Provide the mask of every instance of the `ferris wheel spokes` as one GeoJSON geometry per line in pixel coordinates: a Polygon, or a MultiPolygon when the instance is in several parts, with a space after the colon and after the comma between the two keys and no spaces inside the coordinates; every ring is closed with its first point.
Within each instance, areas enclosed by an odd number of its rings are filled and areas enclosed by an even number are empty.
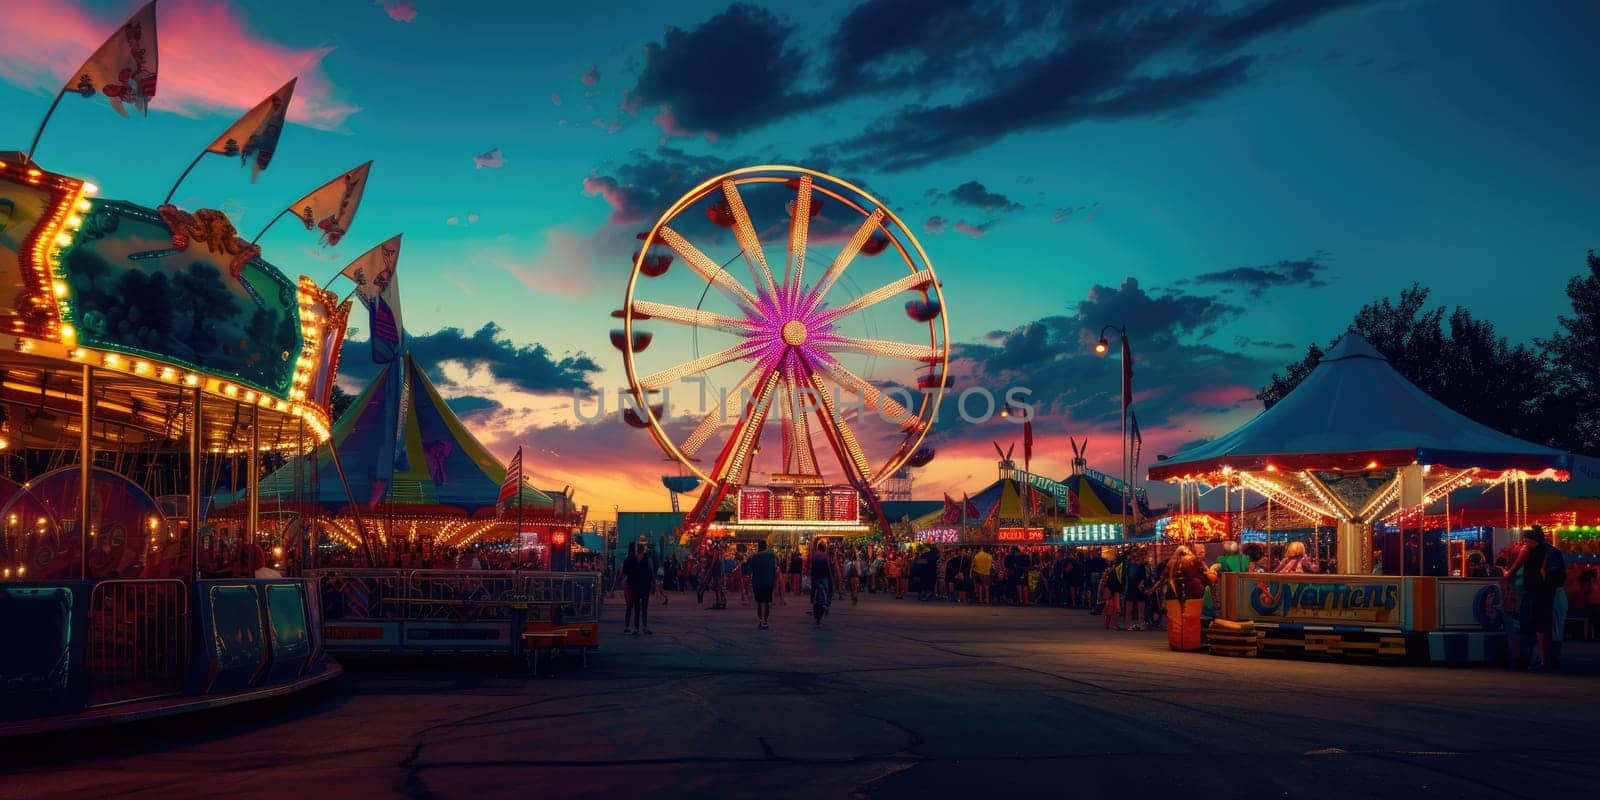
{"type": "Polygon", "coordinates": [[[779,296],[777,286],[754,227],[736,184],[731,179],[722,181],[721,189],[734,221],[734,232],[741,251],[760,291],[764,290],[767,296],[777,302],[779,296]]]}
{"type": "Polygon", "coordinates": [[[823,428],[828,434],[842,467],[848,476],[853,470],[863,486],[871,484],[871,471],[865,455],[849,425],[838,411],[832,393],[817,372],[803,365],[802,369],[809,384],[817,394],[819,400],[817,413],[823,428]]]}
{"type": "Polygon", "coordinates": [[[809,312],[819,305],[840,276],[861,251],[866,242],[880,226],[886,215],[883,208],[875,208],[865,219],[837,255],[817,283],[810,291],[806,298],[803,311],[809,312]]]}
{"type": "Polygon", "coordinates": [[[775,369],[769,369],[760,381],[755,395],[746,403],[745,412],[728,444],[729,448],[719,460],[722,474],[717,477],[723,482],[743,483],[747,481],[753,458],[753,454],[772,402],[774,392],[779,383],[779,372],[775,369]]]}
{"type": "Polygon", "coordinates": [[[923,270],[905,276],[861,295],[845,305],[822,313],[819,317],[829,323],[889,299],[902,292],[924,288],[933,282],[934,278],[930,272],[923,270]]]}
{"type": "Polygon", "coordinates": [[[747,357],[755,348],[752,343],[747,341],[719,351],[646,376],[639,381],[640,385],[647,390],[657,390],[685,377],[698,374],[719,366],[747,357]]]}
{"type": "Polygon", "coordinates": [[[752,327],[748,319],[735,317],[676,305],[640,300],[634,300],[631,307],[635,313],[652,319],[676,323],[698,328],[708,328],[736,334],[747,334],[752,327]]]}
{"type": "Polygon", "coordinates": [[[709,409],[691,432],[681,449],[682,453],[687,457],[694,457],[718,427],[733,418],[738,412],[744,393],[748,391],[773,368],[763,359],[752,367],[727,396],[720,399],[715,408],[709,409]]]}
{"type": "Polygon", "coordinates": [[[906,430],[912,430],[921,426],[922,422],[920,416],[871,383],[831,358],[818,359],[818,365],[832,380],[843,388],[862,396],[864,403],[883,418],[896,424],[906,430]]]}
{"type": "Polygon", "coordinates": [[[670,227],[662,226],[659,236],[696,274],[719,289],[745,311],[754,313],[760,307],[758,298],[719,265],[670,227]]]}
{"type": "Polygon", "coordinates": [[[923,362],[933,364],[944,360],[944,354],[937,347],[924,344],[913,344],[888,340],[872,339],[848,339],[831,335],[826,341],[827,348],[834,351],[850,352],[923,362]]]}
{"type": "Polygon", "coordinates": [[[804,268],[812,204],[813,179],[807,174],[799,180],[791,216],[790,237],[786,286],[788,291],[786,301],[790,309],[798,308],[800,295],[803,290],[804,268]]]}

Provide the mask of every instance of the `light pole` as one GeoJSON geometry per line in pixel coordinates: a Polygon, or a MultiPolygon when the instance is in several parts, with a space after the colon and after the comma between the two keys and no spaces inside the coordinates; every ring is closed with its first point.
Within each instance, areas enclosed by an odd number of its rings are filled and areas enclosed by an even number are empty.
{"type": "Polygon", "coordinates": [[[1109,343],[1106,337],[1108,331],[1114,331],[1118,334],[1121,347],[1122,373],[1121,421],[1122,425],[1122,494],[1123,538],[1127,538],[1132,534],[1129,518],[1132,495],[1131,464],[1128,437],[1128,412],[1131,401],[1131,379],[1132,373],[1131,356],[1125,326],[1108,324],[1103,327],[1094,348],[1096,354],[1103,357],[1109,352],[1109,343]]]}

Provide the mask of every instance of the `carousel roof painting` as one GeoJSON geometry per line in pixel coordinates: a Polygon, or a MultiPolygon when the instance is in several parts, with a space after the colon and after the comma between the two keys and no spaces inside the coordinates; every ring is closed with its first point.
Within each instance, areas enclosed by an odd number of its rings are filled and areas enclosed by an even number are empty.
{"type": "MultiPolygon", "coordinates": [[[[468,516],[495,506],[499,489],[508,469],[477,440],[445,402],[429,378],[409,353],[385,366],[334,425],[331,443],[336,446],[353,495],[365,507],[386,504],[465,512],[468,516]],[[391,381],[404,382],[395,407],[389,399],[391,381]],[[386,440],[401,443],[395,447],[386,447],[386,440]]],[[[313,495],[316,502],[327,507],[346,507],[350,502],[325,447],[317,449],[316,483],[313,491],[296,492],[296,474],[309,483],[308,466],[291,462],[262,480],[261,496],[289,499],[313,495]]],[[[524,482],[520,501],[526,509],[554,509],[556,500],[524,482]]]]}
{"type": "Polygon", "coordinates": [[[1550,477],[1566,477],[1568,454],[1495,431],[1444,406],[1399,374],[1375,348],[1356,332],[1347,333],[1307,378],[1284,399],[1236,430],[1149,468],[1150,479],[1167,481],[1228,470],[1256,472],[1278,470],[1368,470],[1417,464],[1496,471],[1515,470],[1550,477]]]}

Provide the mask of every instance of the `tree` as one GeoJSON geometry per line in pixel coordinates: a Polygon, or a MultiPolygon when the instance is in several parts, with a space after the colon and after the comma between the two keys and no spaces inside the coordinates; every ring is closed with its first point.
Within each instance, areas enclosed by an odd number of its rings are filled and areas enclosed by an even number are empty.
{"type": "Polygon", "coordinates": [[[1600,259],[1592,249],[1587,255],[1587,273],[1574,276],[1567,284],[1566,293],[1572,302],[1573,314],[1558,316],[1559,330],[1548,339],[1537,340],[1544,358],[1543,384],[1548,390],[1540,414],[1557,433],[1555,441],[1567,450],[1600,456],[1600,259]]]}
{"type": "MultiPolygon", "coordinates": [[[[1539,355],[1524,345],[1510,345],[1504,337],[1497,336],[1493,324],[1476,318],[1459,306],[1447,315],[1444,307],[1427,308],[1428,289],[1415,284],[1401,293],[1397,301],[1387,298],[1367,304],[1356,315],[1349,329],[1363,335],[1401,375],[1448,407],[1480,423],[1515,436],[1543,442],[1551,439],[1549,426],[1538,410],[1542,407],[1543,365],[1539,355]]],[[[1284,375],[1275,374],[1257,396],[1269,408],[1284,397],[1313,372],[1324,353],[1313,343],[1304,358],[1286,366],[1284,375]]]]}
{"type": "Polygon", "coordinates": [[[347,411],[354,401],[356,397],[343,390],[336,382],[331,388],[330,397],[330,405],[332,418],[337,421],[347,411]]]}

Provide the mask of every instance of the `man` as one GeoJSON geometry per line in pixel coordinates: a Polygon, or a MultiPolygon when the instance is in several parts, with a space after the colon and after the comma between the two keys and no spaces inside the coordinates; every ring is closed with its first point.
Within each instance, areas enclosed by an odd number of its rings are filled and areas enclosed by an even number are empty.
{"type": "Polygon", "coordinates": [[[971,557],[971,576],[975,586],[975,602],[987,605],[990,601],[990,592],[993,562],[993,558],[984,547],[979,547],[978,552],[971,557]]]}
{"type": "Polygon", "coordinates": [[[726,609],[726,580],[727,562],[719,546],[712,544],[708,557],[709,574],[708,581],[713,592],[714,602],[711,609],[726,609]]]}
{"type": "Polygon", "coordinates": [[[778,575],[778,567],[776,557],[768,549],[767,541],[757,541],[757,551],[746,562],[758,617],[758,629],[769,629],[769,619],[773,594],[778,575]]]}
{"type": "Polygon", "coordinates": [[[1553,668],[1551,636],[1553,628],[1555,590],[1564,583],[1565,569],[1563,557],[1547,545],[1542,527],[1534,526],[1523,533],[1520,549],[1507,571],[1515,604],[1514,613],[1520,640],[1512,656],[1513,666],[1525,666],[1531,670],[1553,668]],[[1527,638],[1532,636],[1538,660],[1534,665],[1526,655],[1527,638]]]}

